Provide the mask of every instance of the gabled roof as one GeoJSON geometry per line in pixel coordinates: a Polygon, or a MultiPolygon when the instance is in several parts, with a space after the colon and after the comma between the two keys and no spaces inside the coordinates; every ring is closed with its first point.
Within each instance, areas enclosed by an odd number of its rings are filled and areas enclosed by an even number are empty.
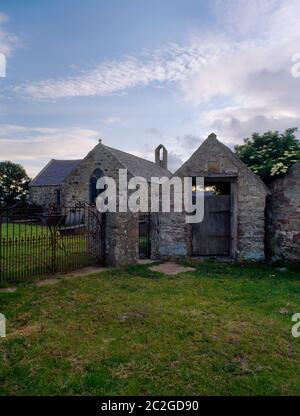
{"type": "Polygon", "coordinates": [[[63,181],[79,164],[82,160],[60,160],[52,159],[42,170],[30,183],[30,186],[55,186],[60,185],[63,181]]]}
{"type": "Polygon", "coordinates": [[[264,183],[259,176],[252,172],[242,160],[233,152],[225,145],[217,139],[217,136],[212,132],[208,137],[199,147],[185,163],[177,170],[174,176],[182,174],[185,170],[194,160],[198,158],[199,154],[205,153],[209,146],[214,145],[222,151],[222,152],[231,162],[234,165],[239,169],[246,170],[248,174],[262,186],[266,193],[270,192],[266,185],[264,183]]]}
{"type": "MultiPolygon", "coordinates": [[[[125,168],[134,176],[141,176],[150,181],[151,177],[171,177],[171,173],[157,164],[153,162],[113,148],[100,144],[104,148],[110,152],[120,163],[125,168]]],[[[52,159],[37,176],[37,177],[30,182],[30,186],[47,186],[54,185],[52,186],[60,185],[74,169],[80,165],[81,160],[60,160],[52,159]]]]}
{"type": "Polygon", "coordinates": [[[113,156],[115,156],[122,165],[134,176],[141,176],[150,181],[152,177],[161,177],[165,176],[167,177],[171,177],[171,172],[168,170],[163,168],[157,164],[148,160],[138,157],[120,150],[116,149],[103,145],[104,148],[111,152],[113,156]]]}

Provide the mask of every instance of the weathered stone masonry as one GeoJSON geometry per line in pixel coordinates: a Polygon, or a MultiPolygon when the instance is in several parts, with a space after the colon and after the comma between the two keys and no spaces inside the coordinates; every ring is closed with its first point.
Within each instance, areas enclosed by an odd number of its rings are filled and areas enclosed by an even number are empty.
{"type": "Polygon", "coordinates": [[[269,256],[278,256],[290,261],[300,261],[300,162],[292,167],[287,175],[282,178],[279,178],[273,181],[270,186],[271,194],[268,199],[267,220],[268,224],[267,241],[267,250],[269,256]]]}
{"type": "MultiPolygon", "coordinates": [[[[265,241],[267,241],[268,254],[280,256],[288,260],[300,261],[300,163],[296,164],[285,177],[273,181],[268,189],[259,178],[250,171],[233,152],[216,139],[216,135],[212,134],[207,139],[173,176],[205,177],[206,181],[230,182],[231,195],[231,241],[230,254],[232,258],[262,260],[265,256],[265,241]],[[265,211],[267,215],[267,227],[266,229],[265,211]],[[266,198],[269,193],[266,211],[266,198]]],[[[134,176],[143,176],[150,182],[151,177],[172,176],[167,169],[167,151],[161,144],[156,150],[156,164],[104,145],[100,141],[84,159],[75,161],[51,161],[32,182],[30,188],[31,201],[39,205],[57,204],[58,196],[63,204],[71,205],[78,201],[85,201],[90,203],[91,195],[90,183],[91,177],[97,171],[114,178],[118,184],[119,169],[128,169],[128,180],[134,176]]],[[[185,213],[171,213],[151,213],[151,258],[157,258],[193,255],[192,226],[185,222],[185,213]]],[[[105,242],[107,264],[118,265],[134,263],[138,257],[138,213],[106,213],[105,242]]]]}
{"type": "MultiPolygon", "coordinates": [[[[133,176],[143,176],[150,182],[151,176],[170,176],[170,172],[165,167],[167,163],[166,149],[161,145],[156,152],[156,163],[151,162],[103,145],[101,141],[88,154],[83,160],[75,161],[62,161],[52,160],[35,179],[31,182],[30,189],[31,201],[37,204],[46,206],[57,202],[57,191],[61,192],[61,202],[66,205],[73,206],[77,201],[91,203],[90,178],[97,172],[115,179],[118,195],[119,175],[119,169],[127,169],[129,181],[133,176]]],[[[139,228],[138,213],[118,213],[118,199],[117,202],[117,213],[105,213],[105,257],[107,265],[124,265],[134,263],[138,260],[138,232],[139,228]]]]}
{"type": "Polygon", "coordinates": [[[31,202],[37,205],[43,205],[48,206],[56,203],[57,196],[57,192],[60,191],[61,193],[61,187],[60,185],[57,185],[53,186],[43,186],[31,187],[30,190],[30,198],[31,202]]]}
{"type": "MultiPolygon", "coordinates": [[[[232,227],[232,244],[231,257],[238,259],[251,259],[260,260],[264,259],[265,231],[265,207],[268,190],[260,179],[249,170],[233,152],[215,138],[217,137],[212,133],[191,157],[173,176],[205,177],[207,179],[225,179],[232,179],[233,198],[232,227]]],[[[191,226],[185,223],[184,215],[176,213],[172,213],[168,215],[160,215],[160,230],[159,252],[161,256],[182,255],[192,255],[191,232],[191,226]]]]}

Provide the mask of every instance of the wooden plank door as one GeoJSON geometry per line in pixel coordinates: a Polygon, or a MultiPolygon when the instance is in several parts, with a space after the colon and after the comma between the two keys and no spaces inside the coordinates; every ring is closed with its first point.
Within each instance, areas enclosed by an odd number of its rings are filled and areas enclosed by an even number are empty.
{"type": "Polygon", "coordinates": [[[205,195],[204,205],[205,211],[203,220],[201,223],[192,225],[192,233],[193,255],[200,256],[230,256],[231,226],[230,217],[231,219],[231,208],[230,195],[205,195]]]}

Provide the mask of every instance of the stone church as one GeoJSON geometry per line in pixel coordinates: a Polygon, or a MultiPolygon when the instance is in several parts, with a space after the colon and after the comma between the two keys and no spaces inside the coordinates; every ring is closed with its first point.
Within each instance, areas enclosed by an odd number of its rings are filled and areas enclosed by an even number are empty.
{"type": "MultiPolygon", "coordinates": [[[[151,177],[203,177],[205,189],[205,210],[203,222],[196,224],[186,224],[185,213],[149,213],[147,222],[140,220],[146,216],[139,213],[106,213],[105,230],[105,264],[110,265],[121,265],[135,263],[139,257],[141,237],[144,242],[145,224],[148,228],[148,247],[146,256],[154,259],[187,256],[201,257],[206,256],[227,258],[237,260],[263,260],[265,256],[265,243],[267,239],[265,233],[266,227],[265,212],[267,199],[271,198],[270,191],[258,177],[228,148],[217,139],[216,135],[212,133],[180,168],[172,175],[167,166],[168,153],[164,146],[160,145],[155,151],[155,163],[105,145],[100,141],[83,160],[51,160],[30,184],[30,194],[31,202],[45,206],[52,204],[59,206],[63,204],[72,205],[76,201],[84,201],[93,205],[97,196],[96,182],[102,176],[110,176],[118,183],[119,169],[128,169],[128,180],[135,176],[142,176],[150,183],[151,177]]],[[[274,228],[274,220],[268,229],[274,228]]]]}

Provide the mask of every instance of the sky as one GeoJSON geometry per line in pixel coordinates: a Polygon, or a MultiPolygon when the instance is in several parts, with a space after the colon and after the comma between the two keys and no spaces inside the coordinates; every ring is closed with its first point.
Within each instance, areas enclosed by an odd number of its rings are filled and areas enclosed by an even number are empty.
{"type": "Polygon", "coordinates": [[[6,56],[6,77],[0,78],[0,160],[10,160],[22,164],[33,178],[50,159],[76,159],[84,157],[96,144],[99,138],[107,145],[153,160],[155,147],[162,143],[169,150],[169,167],[173,171],[192,154],[211,131],[215,132],[220,140],[232,148],[254,132],[300,127],[300,77],[292,76],[293,57],[300,52],[300,0],[51,0],[0,0],[0,53],[6,56]]]}

